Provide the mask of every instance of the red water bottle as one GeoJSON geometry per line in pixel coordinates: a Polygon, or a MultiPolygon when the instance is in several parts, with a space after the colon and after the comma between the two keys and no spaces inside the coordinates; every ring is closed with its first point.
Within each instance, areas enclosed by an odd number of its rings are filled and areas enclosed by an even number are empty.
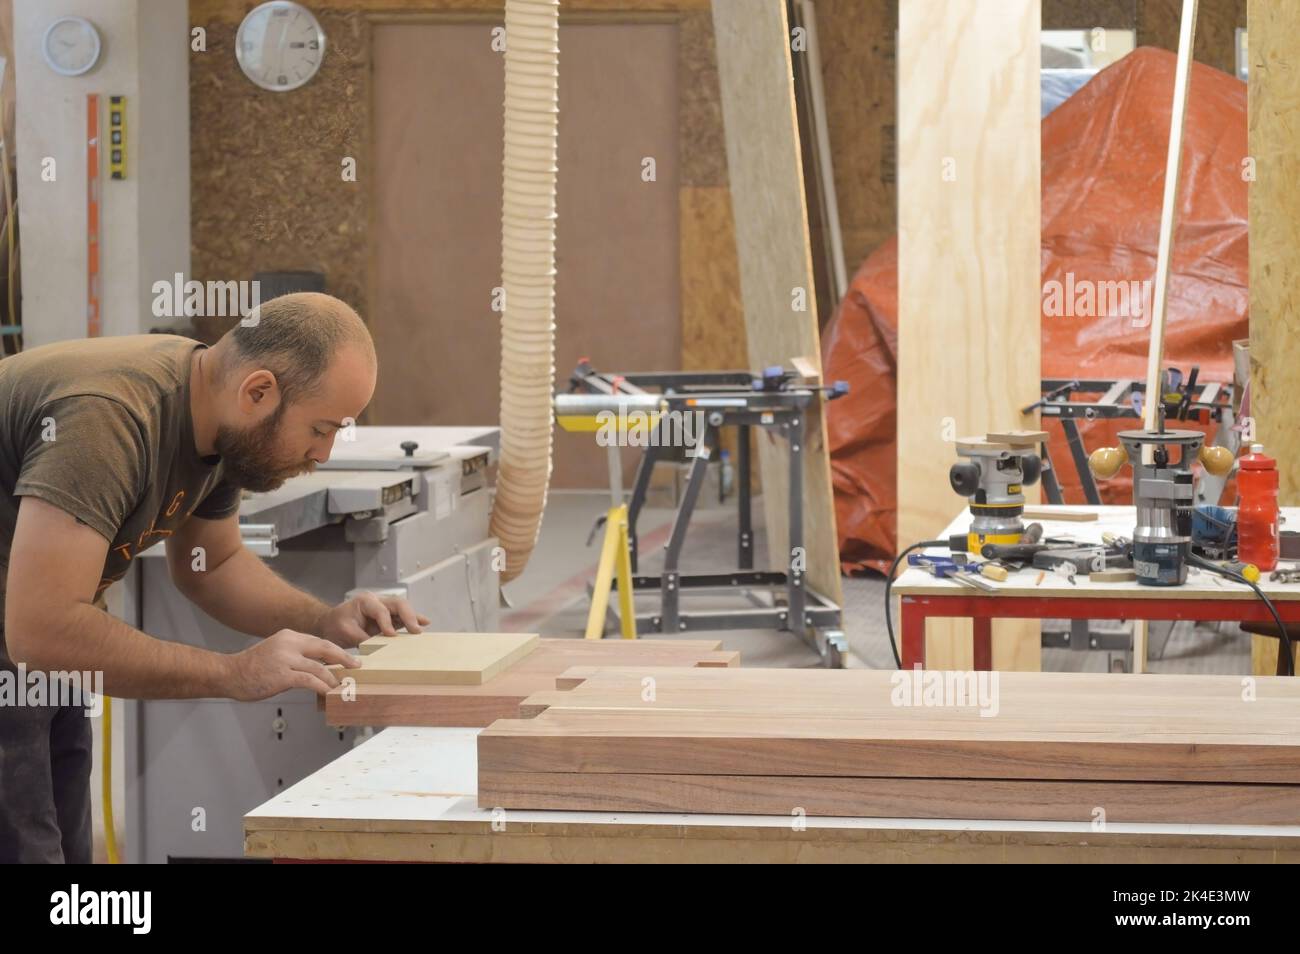
{"type": "Polygon", "coordinates": [[[1237,520],[1238,560],[1244,563],[1252,563],[1262,571],[1269,571],[1275,568],[1279,557],[1279,514],[1278,497],[1279,477],[1275,459],[1264,455],[1262,444],[1253,444],[1250,453],[1239,458],[1237,479],[1240,497],[1237,520]]]}

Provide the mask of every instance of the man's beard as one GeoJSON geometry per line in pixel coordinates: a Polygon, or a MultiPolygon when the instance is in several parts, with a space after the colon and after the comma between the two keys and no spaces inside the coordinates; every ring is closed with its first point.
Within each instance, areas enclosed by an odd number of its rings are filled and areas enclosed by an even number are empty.
{"type": "Polygon", "coordinates": [[[314,464],[306,460],[283,461],[277,458],[278,433],[285,406],[282,402],[275,412],[262,422],[242,430],[225,425],[219,426],[214,448],[222,459],[224,479],[239,487],[254,492],[268,492],[279,488],[290,477],[314,469],[314,464]]]}

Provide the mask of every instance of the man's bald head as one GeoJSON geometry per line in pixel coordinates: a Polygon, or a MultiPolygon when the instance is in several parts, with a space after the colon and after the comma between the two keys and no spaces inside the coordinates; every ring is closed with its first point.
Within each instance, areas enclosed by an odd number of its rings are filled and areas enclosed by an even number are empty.
{"type": "Polygon", "coordinates": [[[204,387],[200,399],[216,425],[213,446],[224,462],[226,479],[253,491],[272,491],[290,477],[328,459],[336,434],[356,421],[373,396],[377,378],[377,358],[367,327],[350,307],[336,298],[316,292],[281,296],[263,304],[214,346],[204,379],[211,375],[211,389],[204,387]]]}
{"type": "Polygon", "coordinates": [[[289,403],[318,392],[327,369],[342,349],[354,349],[374,367],[376,360],[374,345],[366,325],[353,309],[343,301],[322,293],[304,292],[281,296],[261,304],[214,346],[219,359],[220,376],[224,379],[232,372],[246,370],[252,365],[274,373],[283,400],[289,403]]]}

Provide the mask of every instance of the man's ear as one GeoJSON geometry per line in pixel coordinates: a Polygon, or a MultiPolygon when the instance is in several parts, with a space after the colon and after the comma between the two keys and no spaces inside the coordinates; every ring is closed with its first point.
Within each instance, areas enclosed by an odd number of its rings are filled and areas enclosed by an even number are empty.
{"type": "Polygon", "coordinates": [[[277,383],[273,374],[265,369],[253,373],[245,382],[245,388],[248,392],[254,405],[259,405],[265,400],[275,395],[277,391],[277,383]]]}

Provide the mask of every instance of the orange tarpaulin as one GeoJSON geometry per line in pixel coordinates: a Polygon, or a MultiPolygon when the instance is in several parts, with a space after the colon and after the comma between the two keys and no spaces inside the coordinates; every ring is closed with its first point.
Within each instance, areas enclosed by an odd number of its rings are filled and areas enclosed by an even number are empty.
{"type": "MultiPolygon", "coordinates": [[[[1042,122],[1042,378],[1144,378],[1176,56],[1164,50],[1142,47],[1098,74],[1042,122]]],[[[1247,337],[1247,190],[1252,171],[1247,153],[1246,85],[1235,78],[1196,62],[1193,66],[1185,127],[1177,225],[1172,260],[1164,351],[1166,367],[1200,365],[1200,381],[1232,381],[1231,340],[1247,337]]],[[[850,393],[826,407],[842,567],[845,571],[886,570],[895,552],[896,496],[897,241],[891,237],[863,262],[822,337],[825,378],[848,380],[850,393]]],[[[1081,489],[1059,423],[1049,420],[1050,451],[1067,503],[1082,503],[1081,489]]],[[[1141,426],[1137,420],[1078,422],[1087,449],[1114,444],[1114,432],[1141,426]]],[[[1126,469],[1124,479],[1098,483],[1104,503],[1128,503],[1131,499],[1126,469]]],[[[963,502],[953,494],[954,514],[963,502]]]]}

